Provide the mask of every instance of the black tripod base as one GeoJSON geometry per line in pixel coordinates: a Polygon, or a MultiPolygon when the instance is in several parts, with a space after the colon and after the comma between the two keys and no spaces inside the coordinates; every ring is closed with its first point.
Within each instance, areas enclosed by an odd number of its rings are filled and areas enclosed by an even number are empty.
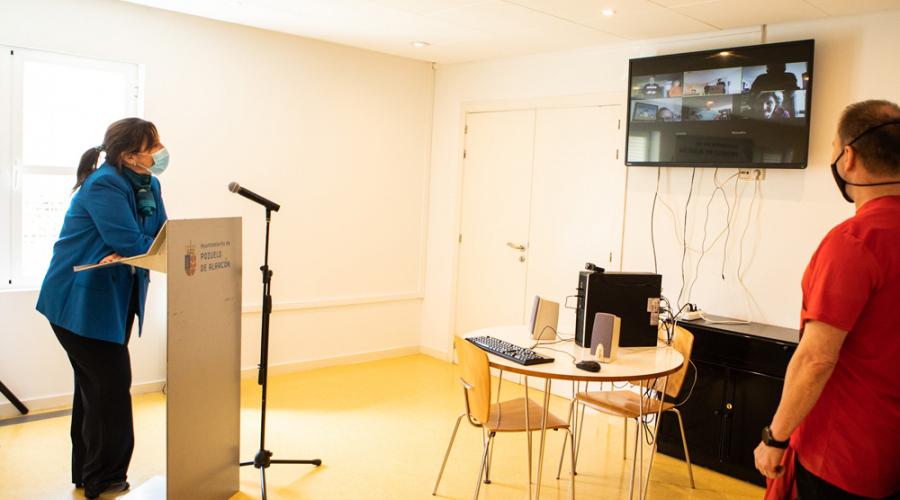
{"type": "Polygon", "coordinates": [[[29,412],[28,408],[19,400],[15,397],[11,391],[0,381],[0,393],[8,399],[19,412],[24,415],[29,412]]]}
{"type": "Polygon", "coordinates": [[[322,462],[321,459],[301,460],[272,460],[271,458],[273,454],[271,451],[265,450],[258,450],[253,462],[241,462],[239,466],[248,466],[253,465],[255,468],[262,469],[268,468],[272,464],[302,464],[320,466],[322,462]]]}
{"type": "Polygon", "coordinates": [[[252,465],[256,468],[260,469],[261,477],[261,485],[262,499],[267,500],[267,491],[265,474],[265,470],[272,464],[307,464],[316,466],[320,466],[322,462],[320,459],[304,460],[271,460],[273,453],[270,451],[260,449],[252,462],[241,462],[239,466],[247,466],[252,465]]]}
{"type": "Polygon", "coordinates": [[[310,460],[271,460],[271,464],[308,464],[318,466],[320,466],[322,462],[320,459],[314,459],[310,460]]]}

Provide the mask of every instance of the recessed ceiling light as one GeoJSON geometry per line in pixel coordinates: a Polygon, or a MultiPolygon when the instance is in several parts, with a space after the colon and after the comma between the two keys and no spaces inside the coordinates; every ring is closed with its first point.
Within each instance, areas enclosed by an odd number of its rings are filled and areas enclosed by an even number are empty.
{"type": "Polygon", "coordinates": [[[603,13],[602,14],[606,16],[610,16],[616,13],[614,12],[616,11],[609,10],[605,10],[601,12],[603,13]]]}
{"type": "Polygon", "coordinates": [[[425,42],[417,41],[415,42],[411,42],[411,45],[419,48],[428,46],[429,44],[425,42]]]}

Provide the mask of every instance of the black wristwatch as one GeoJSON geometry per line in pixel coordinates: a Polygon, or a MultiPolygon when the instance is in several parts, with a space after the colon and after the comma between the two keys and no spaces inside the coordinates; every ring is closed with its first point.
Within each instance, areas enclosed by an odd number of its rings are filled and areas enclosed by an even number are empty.
{"type": "Polygon", "coordinates": [[[762,441],[766,446],[778,448],[782,449],[786,449],[789,443],[789,439],[784,441],[779,441],[774,439],[770,429],[767,425],[762,432],[762,441]]]}

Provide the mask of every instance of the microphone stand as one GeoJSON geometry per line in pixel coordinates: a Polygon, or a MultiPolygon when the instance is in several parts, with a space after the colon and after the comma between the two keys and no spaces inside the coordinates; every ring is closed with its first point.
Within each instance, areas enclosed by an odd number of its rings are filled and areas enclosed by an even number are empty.
{"type": "Polygon", "coordinates": [[[268,266],[269,232],[271,217],[271,209],[266,207],[266,235],[264,265],[260,268],[263,276],[263,296],[261,342],[261,351],[259,369],[258,384],[262,386],[261,423],[260,434],[260,448],[252,462],[241,462],[240,466],[252,465],[261,471],[261,482],[262,500],[267,500],[267,493],[265,471],[272,464],[310,464],[318,466],[322,463],[320,459],[306,460],[272,460],[273,453],[265,449],[266,414],[267,377],[270,315],[272,310],[271,283],[273,273],[268,266]]]}
{"type": "Polygon", "coordinates": [[[24,415],[29,412],[28,408],[18,399],[15,396],[1,381],[0,383],[0,391],[13,405],[20,413],[24,415]]]}

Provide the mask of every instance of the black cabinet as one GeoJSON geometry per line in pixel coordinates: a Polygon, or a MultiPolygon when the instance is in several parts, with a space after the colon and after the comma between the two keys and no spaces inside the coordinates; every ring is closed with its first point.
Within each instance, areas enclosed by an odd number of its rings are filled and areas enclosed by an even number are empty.
{"type": "MultiPolygon", "coordinates": [[[[689,367],[678,401],[686,401],[679,408],[684,420],[685,432],[692,463],[765,487],[765,479],[754,467],[753,451],[760,442],[762,428],[770,423],[780,401],[787,366],[799,340],[799,331],[759,324],[739,325],[723,325],[700,320],[678,323],[695,336],[692,358],[694,366],[689,367]]],[[[658,451],[683,460],[684,456],[677,417],[668,411],[662,416],[658,451]]],[[[714,321],[728,319],[711,317],[714,321]]]]}

